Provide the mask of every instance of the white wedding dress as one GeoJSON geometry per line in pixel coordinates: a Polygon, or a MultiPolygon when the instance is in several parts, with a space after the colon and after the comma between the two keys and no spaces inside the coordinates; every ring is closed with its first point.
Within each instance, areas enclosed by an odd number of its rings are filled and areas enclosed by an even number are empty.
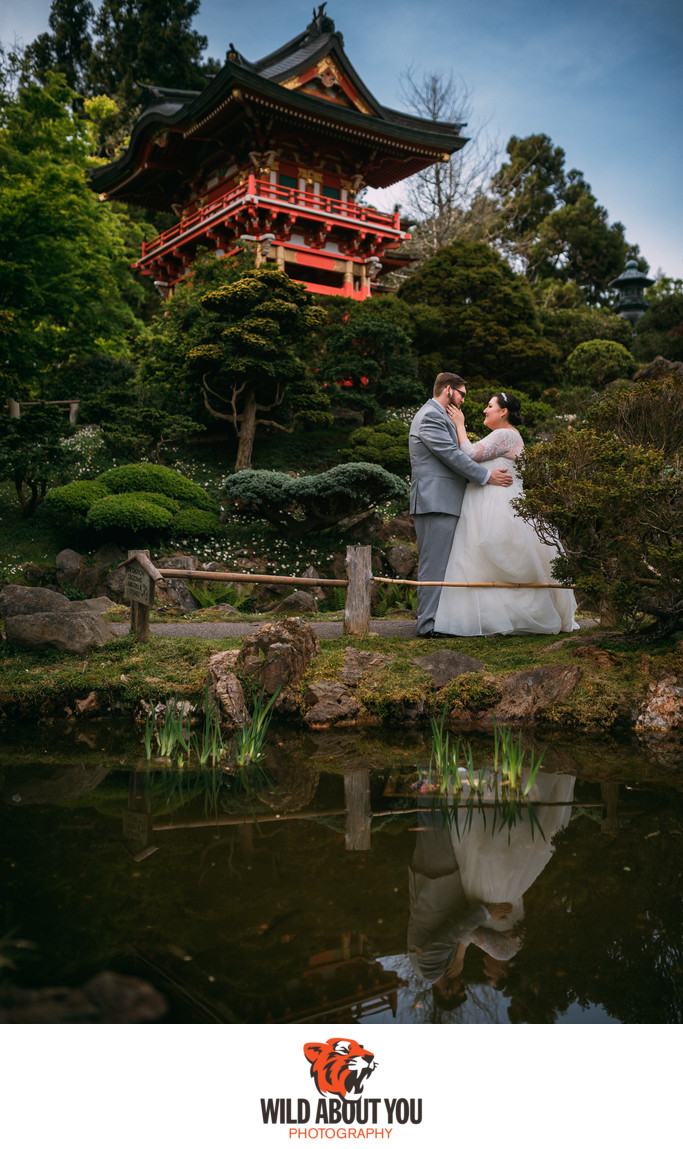
{"type": "MultiPolygon", "coordinates": [[[[505,466],[513,476],[512,486],[504,487],[468,483],[464,497],[444,581],[471,583],[482,582],[551,583],[556,581],[550,565],[560,550],[541,542],[532,526],[516,515],[510,503],[522,494],[522,485],[514,461],[524,447],[521,435],[513,428],[500,428],[474,444],[465,444],[461,449],[490,470],[505,466]]],[[[443,587],[435,620],[435,631],[461,636],[500,634],[553,634],[579,629],[574,620],[576,601],[573,592],[567,589],[467,588],[443,587]]]]}

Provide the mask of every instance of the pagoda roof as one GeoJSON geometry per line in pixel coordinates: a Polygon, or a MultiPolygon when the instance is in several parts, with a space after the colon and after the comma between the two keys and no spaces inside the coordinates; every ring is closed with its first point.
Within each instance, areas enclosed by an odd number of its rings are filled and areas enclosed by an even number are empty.
{"type": "Polygon", "coordinates": [[[434,122],[381,105],[359,77],[345,53],[343,37],[324,13],[323,3],[306,29],[286,44],[254,63],[247,60],[231,45],[224,68],[199,92],[142,84],[148,103],[134,125],[128,148],[119,158],[90,172],[91,187],[101,194],[163,209],[177,196],[182,176],[200,167],[212,150],[205,145],[218,142],[224,155],[229,151],[231,137],[244,132],[244,104],[261,105],[283,119],[326,137],[333,135],[375,151],[368,182],[377,187],[386,187],[452,154],[468,141],[460,133],[464,123],[434,122]]]}

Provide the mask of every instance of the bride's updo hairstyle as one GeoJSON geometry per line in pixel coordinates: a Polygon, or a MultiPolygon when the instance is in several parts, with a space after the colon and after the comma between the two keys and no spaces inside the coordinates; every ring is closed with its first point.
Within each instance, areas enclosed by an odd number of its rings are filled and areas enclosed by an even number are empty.
{"type": "Polygon", "coordinates": [[[515,427],[522,422],[521,407],[519,400],[515,397],[502,391],[494,394],[493,398],[495,398],[501,408],[506,408],[508,413],[507,417],[510,424],[515,427]]]}

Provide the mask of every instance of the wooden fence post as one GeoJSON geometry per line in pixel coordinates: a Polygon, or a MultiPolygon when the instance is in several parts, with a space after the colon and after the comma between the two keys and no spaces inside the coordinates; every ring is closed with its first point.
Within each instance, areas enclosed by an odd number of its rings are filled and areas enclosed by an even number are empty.
{"type": "Polygon", "coordinates": [[[370,800],[369,768],[344,771],[344,791],[346,807],[345,846],[346,851],[370,850],[371,846],[371,830],[372,814],[370,800]]]}
{"type": "Polygon", "coordinates": [[[371,546],[347,546],[346,567],[348,579],[343,630],[344,634],[366,634],[369,629],[371,610],[371,587],[372,579],[371,556],[371,546]]]}
{"type": "Polygon", "coordinates": [[[149,637],[149,628],[150,610],[154,600],[155,585],[162,577],[150,561],[148,551],[132,550],[128,552],[128,559],[122,564],[126,569],[126,577],[124,595],[131,603],[131,632],[135,633],[137,642],[147,641],[149,637]]]}

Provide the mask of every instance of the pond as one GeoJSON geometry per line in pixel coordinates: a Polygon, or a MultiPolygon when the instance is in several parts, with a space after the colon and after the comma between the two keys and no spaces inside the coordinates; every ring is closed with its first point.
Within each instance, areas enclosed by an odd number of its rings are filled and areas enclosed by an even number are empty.
{"type": "MultiPolygon", "coordinates": [[[[264,768],[240,777],[217,770],[192,770],[145,757],[141,733],[130,724],[101,722],[64,729],[52,726],[4,731],[0,762],[1,953],[12,957],[1,984],[24,987],[81,986],[104,969],[144,979],[165,995],[165,1023],[286,1023],[316,1020],[396,1024],[563,1023],[671,1023],[681,1021],[681,947],[680,878],[683,867],[683,765],[678,755],[646,750],[632,741],[567,741],[536,735],[532,749],[544,760],[527,798],[501,802],[484,783],[440,796],[426,780],[430,733],[339,730],[302,735],[289,728],[272,729],[264,768]],[[14,949],[17,938],[31,947],[14,949]]],[[[478,733],[469,740],[480,778],[490,778],[492,737],[478,733]]]]}

